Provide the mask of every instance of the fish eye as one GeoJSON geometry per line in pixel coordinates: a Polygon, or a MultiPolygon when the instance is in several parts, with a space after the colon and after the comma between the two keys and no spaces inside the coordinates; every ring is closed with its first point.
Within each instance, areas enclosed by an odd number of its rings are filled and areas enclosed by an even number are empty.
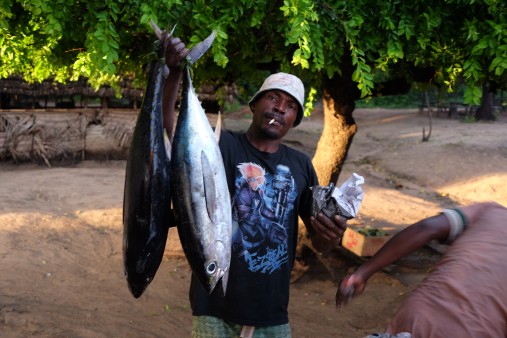
{"type": "Polygon", "coordinates": [[[217,266],[215,262],[210,262],[206,267],[206,271],[208,275],[211,275],[215,273],[217,269],[217,266]]]}

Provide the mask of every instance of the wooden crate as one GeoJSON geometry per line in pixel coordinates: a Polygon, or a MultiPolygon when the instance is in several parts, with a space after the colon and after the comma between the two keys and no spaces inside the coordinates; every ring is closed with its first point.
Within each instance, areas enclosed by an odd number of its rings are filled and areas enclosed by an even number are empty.
{"type": "Polygon", "coordinates": [[[366,257],[372,256],[392,237],[389,233],[383,236],[366,236],[358,232],[358,229],[350,228],[349,226],[346,230],[342,239],[342,246],[355,254],[359,256],[366,257]]]}

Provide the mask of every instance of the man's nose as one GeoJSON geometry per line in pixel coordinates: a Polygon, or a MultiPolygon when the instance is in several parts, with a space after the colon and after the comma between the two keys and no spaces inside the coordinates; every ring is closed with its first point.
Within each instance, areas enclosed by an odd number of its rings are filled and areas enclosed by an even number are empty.
{"type": "Polygon", "coordinates": [[[280,100],[279,99],[275,105],[275,110],[278,112],[283,113],[285,114],[287,110],[287,106],[288,104],[287,100],[281,99],[280,100]]]}

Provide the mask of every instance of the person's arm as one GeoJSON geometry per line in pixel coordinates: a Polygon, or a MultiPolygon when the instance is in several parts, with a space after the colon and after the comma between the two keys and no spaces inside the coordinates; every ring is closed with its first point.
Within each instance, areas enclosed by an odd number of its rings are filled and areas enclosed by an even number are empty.
{"type": "Polygon", "coordinates": [[[327,217],[324,213],[319,213],[317,218],[312,216],[309,218],[302,218],[303,221],[306,227],[314,249],[323,253],[328,252],[339,245],[344,232],[347,226],[346,223],[346,219],[338,215],[337,215],[332,218],[327,217]]]}
{"type": "MultiPolygon", "coordinates": [[[[183,60],[189,52],[179,38],[174,38],[168,37],[165,42],[165,62],[169,69],[169,73],[164,82],[163,98],[162,103],[163,125],[169,140],[172,140],[172,136],[174,128],[175,114],[175,108],[178,97],[180,85],[183,73],[179,66],[181,60],[183,60]]],[[[176,218],[173,210],[171,209],[169,213],[169,227],[176,227],[176,218]]]]}
{"type": "Polygon", "coordinates": [[[178,97],[179,90],[182,77],[182,71],[179,66],[180,62],[188,55],[189,51],[183,42],[178,38],[167,38],[165,45],[165,60],[169,69],[169,73],[164,82],[163,100],[162,105],[164,127],[169,138],[171,141],[174,127],[175,115],[175,108],[178,97]]]}
{"type": "Polygon", "coordinates": [[[336,305],[345,304],[354,297],[360,295],[364,290],[367,281],[372,275],[386,266],[414,251],[420,248],[431,240],[444,240],[448,238],[450,227],[449,219],[443,214],[424,219],[410,226],[398,233],[391,239],[369,260],[360,266],[355,273],[344,278],[336,294],[336,305]]]}

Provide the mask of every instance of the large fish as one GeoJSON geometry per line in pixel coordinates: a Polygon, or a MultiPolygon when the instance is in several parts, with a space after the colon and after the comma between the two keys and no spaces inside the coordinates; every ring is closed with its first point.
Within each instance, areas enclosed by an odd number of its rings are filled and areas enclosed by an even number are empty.
{"type": "Polygon", "coordinates": [[[141,108],[137,120],[127,160],[124,194],[123,215],[123,248],[124,270],[130,292],[136,298],[140,297],[154,277],[162,260],[168,235],[170,203],[170,179],[169,158],[170,150],[166,149],[167,142],[164,138],[164,132],[162,116],[162,98],[164,81],[167,70],[164,60],[164,41],[161,33],[156,31],[160,39],[156,44],[156,60],[151,62],[147,87],[141,108]]]}
{"type": "MultiPolygon", "coordinates": [[[[173,206],[176,214],[178,231],[183,249],[193,273],[210,294],[221,279],[223,294],[225,294],[227,285],[230,264],[232,223],[231,202],[222,158],[218,145],[217,139],[204,112],[193,87],[188,65],[184,70],[181,105],[179,113],[172,145],[171,166],[171,185],[173,206]]],[[[202,42],[210,41],[208,47],[214,37],[213,32],[210,37],[202,42]]],[[[190,52],[190,62],[195,61],[190,52]]]]}

